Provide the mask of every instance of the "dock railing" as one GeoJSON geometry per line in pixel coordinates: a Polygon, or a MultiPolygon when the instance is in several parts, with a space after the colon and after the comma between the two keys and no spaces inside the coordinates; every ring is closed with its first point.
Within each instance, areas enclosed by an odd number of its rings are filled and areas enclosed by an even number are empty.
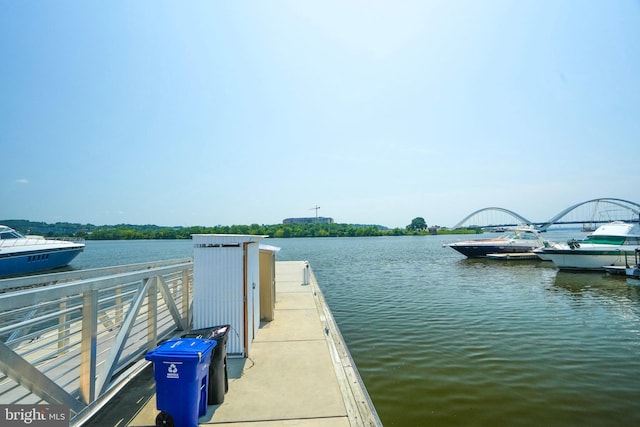
{"type": "Polygon", "coordinates": [[[0,404],[61,404],[69,407],[71,426],[97,409],[123,386],[127,379],[146,365],[143,355],[156,347],[158,342],[173,335],[180,330],[188,330],[191,320],[193,264],[190,259],[116,267],[0,280],[0,404]]]}

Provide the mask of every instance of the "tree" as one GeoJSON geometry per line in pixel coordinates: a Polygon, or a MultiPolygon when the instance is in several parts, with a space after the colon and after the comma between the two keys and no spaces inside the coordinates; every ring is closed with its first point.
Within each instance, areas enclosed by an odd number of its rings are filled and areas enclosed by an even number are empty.
{"type": "Polygon", "coordinates": [[[423,217],[417,217],[412,220],[411,224],[406,227],[408,231],[421,231],[427,229],[427,225],[423,217]]]}

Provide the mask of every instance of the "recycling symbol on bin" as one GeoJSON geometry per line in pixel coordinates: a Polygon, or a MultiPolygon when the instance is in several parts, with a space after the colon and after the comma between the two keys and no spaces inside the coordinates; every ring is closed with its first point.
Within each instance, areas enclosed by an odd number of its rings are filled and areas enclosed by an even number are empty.
{"type": "Polygon", "coordinates": [[[179,379],[178,367],[177,367],[175,363],[167,362],[165,363],[170,363],[167,369],[167,371],[166,378],[175,379],[179,379]]]}

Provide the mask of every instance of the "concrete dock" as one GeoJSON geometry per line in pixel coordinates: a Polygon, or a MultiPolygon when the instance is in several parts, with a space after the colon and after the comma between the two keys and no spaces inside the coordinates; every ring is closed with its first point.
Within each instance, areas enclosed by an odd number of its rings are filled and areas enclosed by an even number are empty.
{"type": "MultiPolygon", "coordinates": [[[[229,389],[222,404],[209,406],[206,414],[198,419],[200,426],[212,425],[242,427],[302,426],[319,427],[378,426],[382,425],[337,326],[312,273],[308,284],[303,284],[303,271],[306,263],[302,261],[276,262],[276,294],[274,320],[262,323],[254,341],[248,358],[228,358],[229,389]]],[[[154,426],[157,414],[152,366],[148,367],[85,425],[143,427],[154,426]]]]}

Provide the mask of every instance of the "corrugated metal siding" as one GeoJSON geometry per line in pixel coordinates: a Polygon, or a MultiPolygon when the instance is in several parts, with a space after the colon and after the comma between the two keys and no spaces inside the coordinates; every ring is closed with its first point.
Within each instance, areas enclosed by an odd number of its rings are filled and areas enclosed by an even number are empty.
{"type": "Polygon", "coordinates": [[[231,324],[231,330],[228,337],[227,352],[231,355],[248,355],[253,338],[259,326],[259,246],[257,242],[261,237],[238,235],[194,235],[194,280],[193,303],[193,329],[199,329],[224,324],[231,324]],[[247,279],[248,283],[247,314],[247,349],[244,345],[245,326],[244,321],[244,246],[245,242],[256,242],[247,245],[247,279]],[[252,283],[256,283],[256,289],[252,288],[252,283]],[[254,322],[257,307],[257,320],[254,322]]]}

